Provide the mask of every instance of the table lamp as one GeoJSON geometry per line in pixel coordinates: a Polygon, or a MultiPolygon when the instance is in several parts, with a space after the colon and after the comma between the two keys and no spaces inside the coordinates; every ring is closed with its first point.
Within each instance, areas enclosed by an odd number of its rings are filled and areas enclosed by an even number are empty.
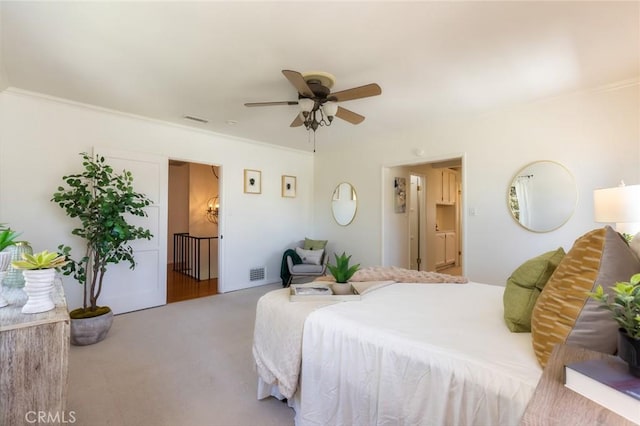
{"type": "Polygon", "coordinates": [[[596,222],[607,223],[615,223],[616,232],[634,235],[640,231],[640,185],[625,185],[621,181],[621,185],[617,187],[594,190],[594,216],[596,222]]]}

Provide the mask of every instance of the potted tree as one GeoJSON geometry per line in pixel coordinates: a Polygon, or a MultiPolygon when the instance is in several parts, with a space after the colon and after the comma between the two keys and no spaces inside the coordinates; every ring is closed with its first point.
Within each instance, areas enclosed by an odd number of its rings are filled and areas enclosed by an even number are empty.
{"type": "Polygon", "coordinates": [[[337,282],[333,287],[334,294],[344,295],[352,293],[351,285],[347,281],[356,273],[360,266],[360,264],[349,266],[351,255],[347,256],[344,251],[340,256],[334,253],[336,264],[334,265],[328,264],[327,267],[337,282]]]}
{"type": "Polygon", "coordinates": [[[628,363],[630,373],[635,376],[640,377],[640,272],[631,276],[629,282],[618,282],[612,287],[613,293],[612,301],[609,294],[605,293],[603,288],[600,284],[594,293],[590,293],[590,297],[600,302],[604,308],[610,311],[619,326],[618,347],[618,355],[628,363]]]}
{"type": "Polygon", "coordinates": [[[23,275],[25,279],[25,283],[24,290],[28,297],[26,304],[22,307],[22,313],[38,313],[48,311],[55,307],[54,303],[51,297],[56,271],[61,267],[68,263],[64,256],[57,253],[45,250],[37,254],[22,253],[22,260],[15,260],[11,262],[14,268],[23,270],[23,275]]]}
{"type": "Polygon", "coordinates": [[[127,221],[127,215],[146,217],[145,207],[152,203],[145,195],[134,191],[132,173],[125,170],[120,173],[115,173],[112,167],[106,163],[104,157],[97,155],[93,157],[86,153],[81,153],[84,169],[81,173],[62,176],[67,188],[60,186],[51,199],[66,211],[67,216],[80,220],[80,226],[72,230],[72,234],[84,239],[85,247],[81,256],[74,259],[71,255],[71,247],[60,244],[59,249],[69,261],[62,269],[65,275],[72,275],[84,288],[83,307],[70,311],[71,323],[71,344],[82,345],[97,343],[105,338],[112,323],[113,314],[109,306],[98,306],[98,300],[103,288],[104,278],[108,265],[127,261],[131,269],[135,268],[134,254],[130,242],[139,239],[151,239],[152,235],[148,229],[131,225],[127,221]]]}

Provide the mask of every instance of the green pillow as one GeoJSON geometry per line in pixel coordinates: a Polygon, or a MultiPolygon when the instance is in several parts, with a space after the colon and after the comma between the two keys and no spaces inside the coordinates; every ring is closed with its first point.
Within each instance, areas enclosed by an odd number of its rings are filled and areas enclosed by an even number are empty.
{"type": "Polygon", "coordinates": [[[513,332],[531,332],[531,315],[538,297],[547,282],[565,255],[565,251],[561,247],[556,250],[548,252],[526,261],[515,270],[507,281],[503,296],[504,318],[508,328],[513,332]]]}
{"type": "Polygon", "coordinates": [[[323,249],[326,247],[328,240],[314,240],[307,238],[305,238],[304,245],[303,249],[308,250],[318,250],[323,249]]]}

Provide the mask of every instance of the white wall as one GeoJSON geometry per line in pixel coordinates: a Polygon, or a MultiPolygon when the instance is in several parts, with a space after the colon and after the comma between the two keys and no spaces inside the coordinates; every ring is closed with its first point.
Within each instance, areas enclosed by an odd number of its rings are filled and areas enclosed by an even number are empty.
{"type": "MultiPolygon", "coordinates": [[[[0,92],[6,89],[9,84],[3,59],[3,49],[0,49],[0,92]]],[[[2,31],[0,31],[0,45],[2,45],[4,35],[2,31]]],[[[0,2],[0,23],[2,19],[2,2],[0,2]]]]}
{"type": "MultiPolygon", "coordinates": [[[[23,232],[22,237],[32,243],[34,250],[54,249],[60,244],[78,244],[69,232],[76,224],[58,207],[49,201],[63,175],[81,170],[79,152],[91,150],[93,146],[158,154],[172,159],[221,165],[224,178],[221,182],[222,212],[220,232],[225,237],[222,252],[223,263],[220,267],[223,279],[219,286],[225,291],[279,281],[281,255],[285,246],[311,233],[312,223],[313,156],[305,152],[279,148],[211,133],[79,105],[9,89],[0,94],[0,222],[7,222],[15,229],[23,232]],[[262,195],[243,194],[243,168],[262,170],[262,195]],[[282,198],[280,192],[281,175],[297,176],[297,198],[282,198]],[[267,280],[249,283],[249,268],[265,265],[267,280]]],[[[64,277],[70,307],[80,305],[81,289],[70,277],[64,277]]]]}
{"type": "Polygon", "coordinates": [[[629,184],[640,183],[640,92],[637,80],[601,89],[573,94],[474,116],[452,118],[445,122],[429,122],[428,117],[416,122],[415,127],[391,134],[382,132],[375,140],[356,141],[338,147],[326,145],[316,153],[315,174],[315,232],[332,241],[335,249],[353,254],[353,260],[364,265],[377,265],[382,263],[383,228],[382,223],[383,183],[390,192],[393,176],[383,176],[383,167],[416,162],[426,162],[463,156],[462,178],[464,227],[463,234],[464,272],[472,280],[502,285],[513,270],[524,260],[559,246],[569,249],[577,237],[600,224],[594,224],[592,192],[595,188],[615,186],[622,178],[629,184]],[[579,192],[577,209],[572,218],[561,228],[549,233],[532,233],[520,227],[511,217],[507,207],[507,190],[513,176],[522,166],[537,160],[554,160],[566,166],[575,176],[579,192]],[[349,181],[355,186],[359,196],[358,214],[350,226],[343,228],[333,223],[326,199],[339,181],[349,181]],[[477,215],[468,215],[469,208],[475,208],[477,215]],[[424,154],[417,158],[415,150],[423,150],[424,154]]]}
{"type": "Polygon", "coordinates": [[[174,262],[173,244],[174,234],[179,233],[189,233],[189,173],[190,163],[185,163],[181,165],[169,165],[168,203],[169,207],[168,223],[167,262],[170,264],[174,262]]]}

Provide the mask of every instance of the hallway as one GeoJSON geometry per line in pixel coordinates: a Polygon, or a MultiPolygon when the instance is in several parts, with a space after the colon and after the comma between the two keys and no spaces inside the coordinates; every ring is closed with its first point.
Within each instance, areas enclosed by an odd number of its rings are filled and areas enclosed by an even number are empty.
{"type": "Polygon", "coordinates": [[[214,278],[206,280],[199,281],[188,275],[174,270],[171,264],[167,265],[167,303],[182,301],[207,296],[218,294],[218,279],[214,278]]]}

